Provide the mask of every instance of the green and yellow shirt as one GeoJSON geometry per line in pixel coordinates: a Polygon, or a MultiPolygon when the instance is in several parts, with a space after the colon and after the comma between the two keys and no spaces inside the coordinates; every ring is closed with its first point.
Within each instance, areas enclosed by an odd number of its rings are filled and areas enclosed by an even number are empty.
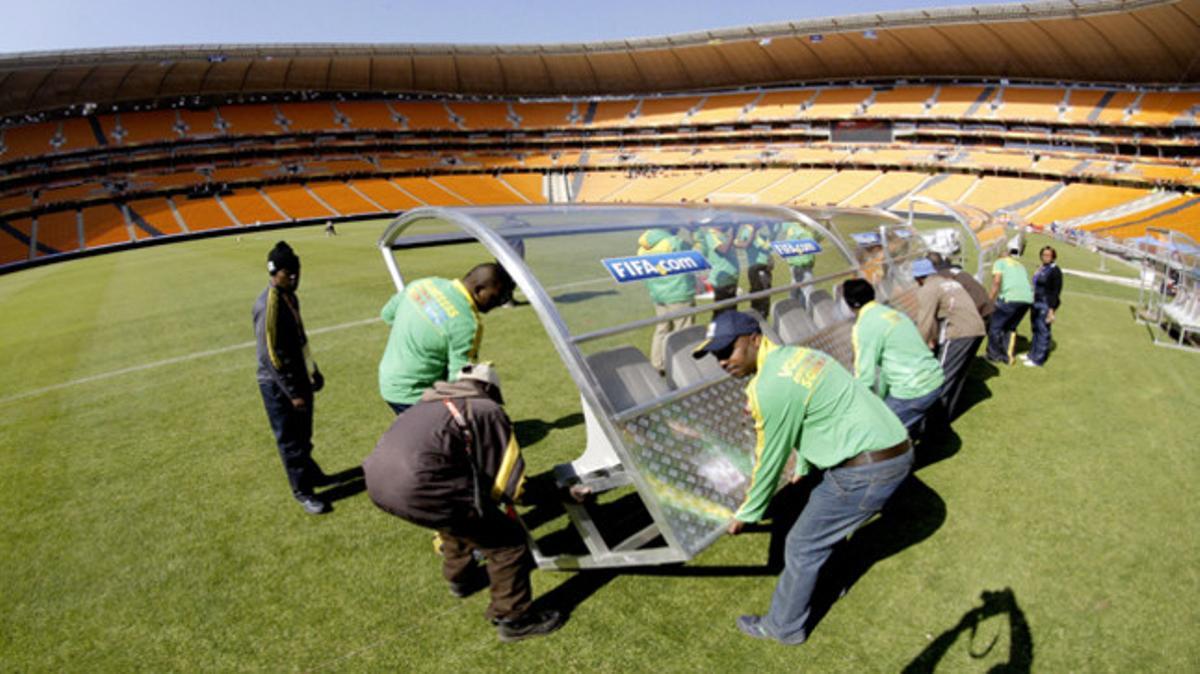
{"type": "Polygon", "coordinates": [[[992,270],[993,275],[1001,275],[1001,284],[998,299],[1007,302],[1033,303],[1033,291],[1027,271],[1019,261],[1009,255],[998,259],[993,263],[992,270]]]}
{"type": "MultiPolygon", "coordinates": [[[[808,228],[797,222],[788,222],[782,226],[778,240],[783,241],[791,241],[816,238],[808,228]]],[[[812,254],[791,256],[785,259],[788,264],[795,267],[808,268],[813,267],[816,257],[812,254]]]]}
{"type": "MultiPolygon", "coordinates": [[[[695,292],[695,282],[693,274],[675,274],[659,278],[647,279],[645,283],[653,303],[661,305],[692,302],[695,292]]],[[[644,255],[679,252],[688,250],[681,238],[662,228],[652,228],[643,233],[639,240],[637,255],[644,255]]]]}
{"type": "Polygon", "coordinates": [[[482,336],[482,323],[473,299],[461,281],[430,277],[412,282],[404,291],[393,296],[381,311],[381,318],[392,327],[385,351],[379,365],[380,395],[388,402],[407,404],[417,403],[424,390],[438,380],[453,381],[463,366],[476,360],[482,336]]]}
{"type": "Polygon", "coordinates": [[[708,278],[712,286],[717,287],[729,286],[737,283],[740,268],[737,256],[737,249],[733,246],[730,232],[722,228],[706,227],[699,232],[697,238],[697,248],[707,259],[711,267],[708,278]]]}
{"type": "Polygon", "coordinates": [[[905,428],[894,414],[831,356],[821,351],[799,346],[777,346],[763,339],[758,356],[758,372],[746,388],[749,411],[754,420],[756,433],[755,462],[746,499],[734,515],[736,519],[747,523],[760,520],[777,488],[782,470],[794,450],[797,455],[795,474],[804,476],[814,466],[819,469],[829,468],[863,452],[884,449],[897,445],[908,436],[905,428]]]}
{"type": "Polygon", "coordinates": [[[890,396],[906,400],[922,397],[941,387],[944,382],[943,370],[911,320],[904,313],[875,302],[869,302],[860,309],[852,334],[856,378],[883,398],[890,396]]]}

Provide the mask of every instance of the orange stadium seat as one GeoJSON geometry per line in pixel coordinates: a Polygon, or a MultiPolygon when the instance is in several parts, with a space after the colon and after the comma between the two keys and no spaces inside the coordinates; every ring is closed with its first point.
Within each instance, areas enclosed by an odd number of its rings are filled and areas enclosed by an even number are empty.
{"type": "Polygon", "coordinates": [[[757,102],[752,109],[743,116],[743,122],[760,122],[792,120],[799,117],[802,105],[813,98],[815,91],[811,90],[765,93],[757,102]]]}
{"type": "Polygon", "coordinates": [[[408,130],[454,130],[459,128],[451,121],[447,107],[440,102],[397,102],[390,104],[391,109],[405,118],[408,130]]]}
{"type": "Polygon", "coordinates": [[[686,123],[690,125],[715,124],[729,124],[738,122],[742,115],[745,107],[759,98],[759,94],[753,93],[749,94],[717,95],[707,97],[699,111],[687,119],[686,123]]]}
{"type": "Polygon", "coordinates": [[[1053,182],[1020,178],[988,176],[981,178],[979,183],[962,202],[988,212],[995,212],[1000,210],[1019,211],[1035,207],[1041,202],[1040,196],[1044,198],[1049,196],[1047,192],[1059,183],[1053,182]]]}
{"type": "Polygon", "coordinates": [[[1094,222],[1082,225],[1078,228],[1086,230],[1106,230],[1113,229],[1129,224],[1152,219],[1173,211],[1187,200],[1181,195],[1143,209],[1137,210],[1126,214],[1098,219],[1094,222]]]}
{"type": "Polygon", "coordinates": [[[453,194],[427,178],[399,178],[392,181],[407,193],[420,201],[425,205],[436,206],[450,206],[471,205],[469,201],[465,201],[465,195],[461,196],[453,194]]]}
{"type": "Polygon", "coordinates": [[[126,205],[130,212],[130,218],[133,225],[135,238],[140,239],[150,238],[155,236],[179,234],[183,232],[166,198],[154,198],[130,202],[126,205]]]}
{"type": "MultiPolygon", "coordinates": [[[[1033,166],[1033,159],[1031,155],[1023,151],[1011,151],[968,151],[967,156],[967,162],[973,167],[1027,170],[1034,168],[1041,169],[1033,166]]],[[[1078,164],[1075,160],[1071,165],[1078,164]]]]}
{"type": "Polygon", "coordinates": [[[526,203],[523,196],[488,175],[444,175],[429,179],[436,185],[469,203],[480,205],[493,205],[526,203]]]}
{"type": "Polygon", "coordinates": [[[922,174],[895,171],[882,174],[864,189],[843,201],[844,205],[860,207],[890,207],[906,196],[927,177],[922,174]]]}
{"type": "Polygon", "coordinates": [[[180,137],[175,130],[176,116],[174,110],[157,110],[142,112],[128,112],[102,116],[101,121],[110,143],[125,146],[175,141],[180,137]],[[122,132],[118,141],[118,128],[122,132]]]}
{"type": "Polygon", "coordinates": [[[1068,106],[1062,118],[1065,121],[1073,123],[1087,123],[1094,113],[1097,117],[1102,108],[1097,107],[1115,92],[1107,90],[1072,88],[1069,97],[1068,106]]]}
{"type": "Polygon", "coordinates": [[[4,218],[6,214],[30,209],[33,205],[33,200],[30,194],[26,193],[24,194],[17,194],[2,198],[0,198],[0,218],[4,218]]]}
{"type": "Polygon", "coordinates": [[[1095,122],[1101,124],[1122,124],[1127,116],[1127,108],[1136,100],[1138,95],[1136,93],[1127,91],[1121,91],[1114,94],[1100,112],[1095,122]]]}
{"type": "Polygon", "coordinates": [[[512,107],[515,114],[521,118],[521,128],[526,129],[557,128],[565,128],[578,126],[582,121],[583,115],[586,110],[586,103],[573,104],[569,103],[513,103],[512,107]],[[571,117],[573,113],[579,118],[573,121],[571,117]]]}
{"type": "Polygon", "coordinates": [[[475,130],[510,130],[518,128],[509,117],[509,109],[507,103],[500,102],[478,103],[465,103],[455,102],[447,105],[451,110],[462,119],[462,124],[466,129],[475,130]]]}
{"type": "Polygon", "coordinates": [[[50,141],[57,135],[58,125],[55,121],[42,123],[8,127],[3,130],[2,143],[4,149],[0,154],[0,162],[5,162],[32,156],[46,155],[55,151],[50,141]]]}
{"type": "Polygon", "coordinates": [[[1193,117],[1190,113],[1196,106],[1200,106],[1200,92],[1156,92],[1144,94],[1138,103],[1137,108],[1127,121],[1132,124],[1160,126],[1168,126],[1177,121],[1189,124],[1193,123],[1193,117]]]}
{"type": "Polygon", "coordinates": [[[62,152],[68,152],[97,148],[100,144],[96,134],[96,129],[92,126],[90,118],[72,118],[62,121],[61,126],[61,137],[64,143],[57,151],[62,152]]]}
{"type": "Polygon", "coordinates": [[[356,193],[345,184],[340,182],[314,182],[308,184],[308,189],[322,202],[342,215],[346,216],[380,212],[380,208],[356,193]]]}
{"type": "MultiPolygon", "coordinates": [[[[664,201],[663,196],[696,179],[698,174],[691,172],[677,172],[673,171],[660,173],[650,176],[638,176],[631,180],[629,186],[612,196],[615,200],[625,202],[653,202],[664,201]]],[[[678,202],[679,198],[673,201],[678,202]]]]}
{"type": "MultiPolygon", "coordinates": [[[[949,203],[956,203],[978,179],[971,175],[943,174],[941,175],[933,176],[925,182],[921,189],[915,192],[913,196],[921,196],[949,203]]],[[[913,203],[913,209],[918,212],[929,213],[936,213],[941,211],[933,207],[918,203],[913,203]]]]}
{"type": "Polygon", "coordinates": [[[1056,88],[1005,87],[1003,91],[1000,107],[996,110],[995,118],[1010,120],[1057,121],[1059,114],[1059,107],[1065,95],[1064,89],[1056,88]]]}
{"type": "Polygon", "coordinates": [[[791,173],[788,169],[759,169],[745,172],[732,181],[722,187],[720,191],[710,197],[715,201],[721,200],[743,203],[753,203],[758,201],[758,192],[779,181],[791,173]]]}
{"type": "Polygon", "coordinates": [[[499,176],[498,180],[508,188],[518,193],[530,203],[547,203],[543,188],[544,179],[542,174],[516,173],[507,173],[499,176]]]}
{"type": "Polygon", "coordinates": [[[284,129],[276,123],[277,114],[274,105],[268,104],[236,104],[219,106],[218,110],[221,118],[227,126],[226,133],[230,135],[274,135],[283,133],[284,129]]]}
{"type": "Polygon", "coordinates": [[[178,212],[190,231],[200,231],[225,228],[235,226],[235,224],[214,198],[189,198],[178,196],[172,199],[178,212]]]}
{"type": "Polygon", "coordinates": [[[1155,214],[1134,219],[1122,225],[1097,228],[1091,231],[1107,236],[1132,237],[1144,235],[1148,227],[1164,228],[1180,232],[1195,239],[1200,237],[1200,198],[1188,197],[1172,203],[1171,207],[1155,214]]]}
{"type": "Polygon", "coordinates": [[[637,116],[631,121],[634,126],[678,126],[692,122],[684,116],[691,110],[700,104],[701,99],[696,97],[670,97],[666,98],[644,98],[637,116]]]}
{"type": "Polygon", "coordinates": [[[130,242],[130,236],[129,231],[119,207],[111,204],[86,208],[81,211],[83,220],[85,246],[89,249],[130,242]]]}
{"type": "Polygon", "coordinates": [[[397,212],[419,207],[423,204],[399,189],[395,184],[386,179],[375,179],[355,180],[351,182],[354,187],[372,200],[390,211],[397,212]]]}
{"type": "Polygon", "coordinates": [[[41,190],[38,194],[37,200],[39,205],[44,205],[77,201],[87,199],[106,198],[110,193],[102,185],[94,183],[85,183],[85,184],[41,190]]]}
{"type": "Polygon", "coordinates": [[[216,125],[217,118],[215,110],[178,110],[179,119],[187,128],[187,138],[198,138],[209,137],[224,134],[216,125]]]}
{"type": "Polygon", "coordinates": [[[610,201],[609,197],[627,186],[631,180],[624,173],[616,172],[588,172],[583,177],[578,191],[575,195],[575,200],[582,203],[596,203],[610,201]]]}
{"type": "Polygon", "coordinates": [[[1036,224],[1045,225],[1057,221],[1067,220],[1085,215],[1102,211],[1136,200],[1146,195],[1147,191],[1143,189],[1094,185],[1075,183],[1067,186],[1042,208],[1029,214],[1030,221],[1036,224]]]}
{"type": "Polygon", "coordinates": [[[334,107],[348,119],[352,128],[362,130],[376,130],[397,131],[403,127],[396,121],[391,111],[383,101],[371,102],[349,101],[351,102],[337,102],[334,107]]]}
{"type": "Polygon", "coordinates": [[[873,170],[845,170],[835,173],[832,177],[819,183],[809,190],[801,194],[797,195],[796,199],[801,202],[812,203],[817,205],[840,204],[868,186],[881,173],[873,170]]]}
{"type": "Polygon", "coordinates": [[[57,253],[64,253],[78,250],[81,246],[77,210],[63,211],[40,215],[36,217],[36,240],[39,245],[38,256],[46,255],[51,253],[40,248],[44,245],[57,253]]]}
{"type": "Polygon", "coordinates": [[[756,194],[759,203],[772,204],[787,204],[796,202],[801,195],[807,192],[822,181],[828,179],[836,173],[829,169],[803,169],[788,172],[756,194]]]}
{"type": "Polygon", "coordinates": [[[809,118],[826,118],[837,119],[850,117],[858,115],[860,107],[870,95],[871,90],[863,88],[831,88],[820,90],[816,98],[802,115],[809,118]]]}
{"type": "Polygon", "coordinates": [[[300,185],[276,185],[263,188],[262,192],[281,210],[291,219],[296,220],[336,217],[336,213],[331,212],[317,201],[300,185]]]}
{"type": "Polygon", "coordinates": [[[639,103],[638,99],[602,101],[598,102],[591,126],[598,127],[627,126],[633,123],[629,118],[639,103]]]}
{"type": "Polygon", "coordinates": [[[0,217],[0,266],[30,259],[30,233],[28,220],[10,221],[0,217]]]}
{"type": "Polygon", "coordinates": [[[935,87],[929,86],[899,86],[893,89],[877,92],[873,102],[866,111],[866,116],[891,118],[896,117],[907,118],[923,116],[926,112],[925,102],[931,98],[935,91],[935,87]]]}
{"type": "Polygon", "coordinates": [[[288,120],[288,130],[294,132],[314,131],[312,132],[343,130],[342,126],[335,122],[334,109],[331,103],[327,101],[316,101],[304,103],[280,103],[275,107],[283,117],[288,120]]]}
{"type": "Polygon", "coordinates": [[[744,176],[746,170],[727,170],[709,171],[693,175],[691,179],[670,191],[659,195],[655,200],[669,202],[685,200],[689,202],[701,202],[707,199],[711,199],[713,193],[723,193],[725,187],[744,176]]]}
{"type": "Polygon", "coordinates": [[[234,215],[239,222],[244,225],[253,225],[280,221],[288,219],[279,213],[264,199],[256,188],[235,189],[231,194],[220,196],[222,201],[234,215]]]}
{"type": "Polygon", "coordinates": [[[985,98],[985,91],[992,89],[979,86],[943,86],[940,90],[936,103],[929,111],[929,116],[941,118],[959,118],[966,117],[968,111],[975,107],[984,108],[987,102],[994,96],[994,92],[989,93],[985,98]]]}

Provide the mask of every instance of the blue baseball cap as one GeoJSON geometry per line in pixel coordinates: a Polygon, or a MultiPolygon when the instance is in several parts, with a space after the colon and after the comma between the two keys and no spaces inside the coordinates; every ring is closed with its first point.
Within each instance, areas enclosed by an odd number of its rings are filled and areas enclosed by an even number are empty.
{"type": "Polygon", "coordinates": [[[748,314],[735,311],[727,311],[720,314],[709,324],[705,341],[701,342],[693,352],[693,357],[698,359],[709,353],[717,353],[729,347],[739,336],[761,334],[761,328],[757,320],[748,314]]]}
{"type": "Polygon", "coordinates": [[[912,275],[914,279],[921,278],[935,274],[936,270],[932,262],[925,258],[921,258],[914,261],[911,267],[912,275]]]}

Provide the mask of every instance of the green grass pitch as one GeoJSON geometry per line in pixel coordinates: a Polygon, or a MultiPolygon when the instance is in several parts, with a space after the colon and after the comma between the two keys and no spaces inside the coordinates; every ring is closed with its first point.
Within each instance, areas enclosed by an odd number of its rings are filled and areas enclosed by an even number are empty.
{"type": "MultiPolygon", "coordinates": [[[[333,514],[311,518],[290,499],[255,384],[250,307],[265,283],[264,255],[277,238],[289,239],[303,258],[301,297],[314,353],[329,382],[316,401],[315,457],[331,472],[359,464],[392,418],[377,394],[375,369],[387,328],[374,318],[392,290],[374,245],[382,222],[339,226],[343,235],[328,239],[316,228],[208,239],[57,264],[0,277],[0,671],[759,671],[912,671],[983,672],[1003,663],[1045,671],[1197,671],[1200,667],[1200,545],[1196,481],[1200,474],[1200,355],[1152,347],[1146,328],[1131,320],[1132,291],[1068,276],[1051,361],[1046,369],[976,367],[975,404],[927,454],[893,527],[869,525],[850,544],[873,563],[799,648],[747,640],[733,625],[737,615],[766,610],[775,577],[763,571],[770,537],[764,532],[723,539],[684,567],[622,573],[534,572],[535,590],[571,602],[570,623],[552,637],[503,646],[482,617],[486,594],[458,601],[445,590],[427,532],[378,512],[363,493],[337,502],[333,514]],[[983,593],[1007,591],[1004,601],[983,602],[983,593]]],[[[532,473],[576,457],[584,446],[578,395],[527,306],[487,315],[482,357],[498,362],[532,473]]],[[[466,246],[407,255],[409,276],[458,275],[480,257],[480,248],[466,246]]],[[[1060,245],[1062,267],[1096,271],[1097,257],[1060,245]]],[[[1033,237],[1024,261],[1032,269],[1040,239],[1033,237]]]]}

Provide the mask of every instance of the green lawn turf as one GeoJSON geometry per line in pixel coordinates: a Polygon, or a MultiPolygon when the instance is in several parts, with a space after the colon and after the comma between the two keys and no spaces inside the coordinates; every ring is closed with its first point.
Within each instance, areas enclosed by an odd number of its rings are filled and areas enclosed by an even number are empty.
{"type": "MultiPolygon", "coordinates": [[[[311,518],[291,500],[255,386],[250,307],[265,283],[264,254],[278,237],[290,240],[305,261],[301,296],[314,351],[329,382],[317,401],[316,458],[330,471],[351,467],[365,457],[392,417],[377,395],[375,369],[387,329],[370,321],[392,290],[373,245],[382,224],[339,225],[342,236],[326,239],[318,228],[209,239],[58,264],[0,277],[0,570],[0,669],[7,671],[848,671],[899,671],[911,663],[947,671],[985,671],[1007,661],[1045,671],[1195,671],[1200,667],[1197,517],[1200,355],[1152,347],[1146,329],[1131,320],[1128,290],[1068,277],[1055,335],[1058,347],[1045,369],[982,367],[967,394],[978,401],[945,437],[923,449],[924,466],[899,500],[896,526],[868,525],[851,548],[875,563],[825,617],[806,645],[790,648],[745,639],[733,625],[736,615],[765,610],[774,581],[762,572],[769,535],[756,533],[721,540],[686,567],[618,574],[535,572],[536,591],[572,599],[571,621],[554,637],[502,646],[481,616],[487,597],[453,600],[441,579],[428,532],[383,515],[361,494],[337,502],[334,514],[311,518]],[[981,593],[1009,588],[1011,601],[983,604],[981,593]],[[175,362],[109,376],[112,372],[169,359],[175,362]]],[[[533,473],[578,456],[584,440],[577,393],[526,306],[487,315],[483,356],[498,362],[533,473]]],[[[410,254],[405,261],[410,276],[456,275],[480,256],[475,247],[410,254]]],[[[1096,271],[1098,259],[1060,245],[1062,266],[1096,271]]],[[[1041,239],[1033,236],[1024,261],[1031,270],[1041,239]]]]}

